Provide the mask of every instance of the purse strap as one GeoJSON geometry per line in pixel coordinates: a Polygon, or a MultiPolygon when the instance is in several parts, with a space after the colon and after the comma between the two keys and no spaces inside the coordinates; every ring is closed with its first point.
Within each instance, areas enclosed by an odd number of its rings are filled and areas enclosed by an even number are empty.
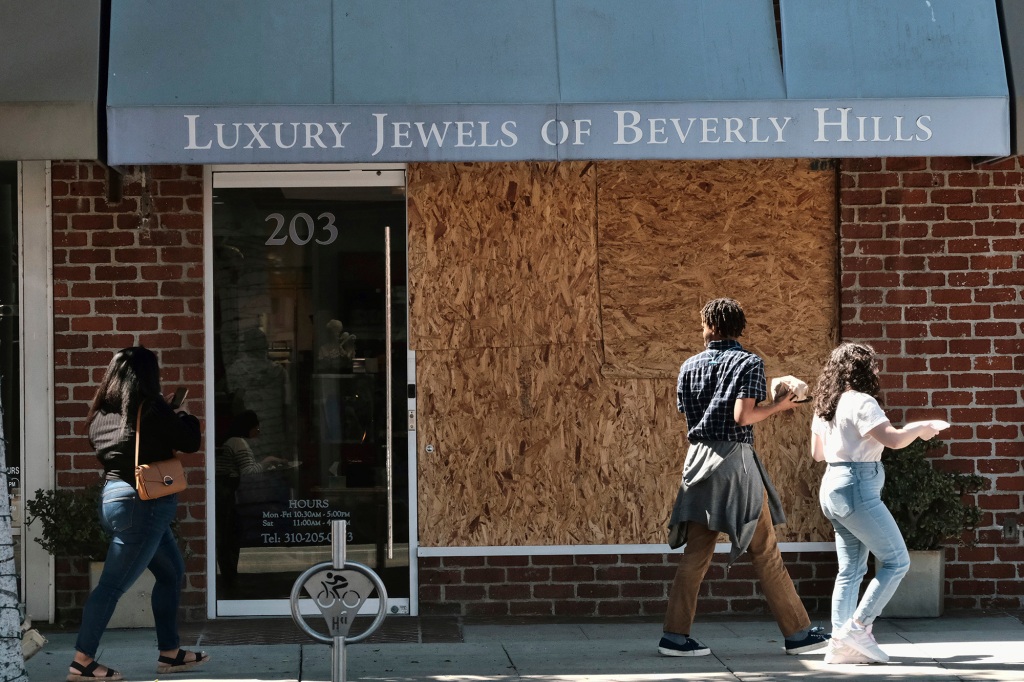
{"type": "Polygon", "coordinates": [[[135,451],[135,468],[138,469],[139,465],[140,438],[141,424],[141,417],[144,401],[140,405],[138,409],[136,421],[135,451]]]}

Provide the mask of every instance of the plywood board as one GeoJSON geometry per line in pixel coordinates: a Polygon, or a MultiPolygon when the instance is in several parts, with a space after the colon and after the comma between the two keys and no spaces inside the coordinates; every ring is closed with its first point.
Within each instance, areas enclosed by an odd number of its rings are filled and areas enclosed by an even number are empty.
{"type": "Polygon", "coordinates": [[[593,164],[580,163],[448,164],[416,164],[409,168],[408,192],[410,319],[410,346],[417,349],[481,348],[592,341],[599,339],[596,276],[596,230],[593,164]]]}
{"type": "MultiPolygon", "coordinates": [[[[410,345],[417,350],[420,544],[431,546],[623,544],[662,542],[685,451],[685,422],[675,409],[675,377],[682,359],[701,349],[699,306],[708,299],[728,294],[744,303],[750,323],[744,344],[765,357],[770,377],[789,372],[812,382],[836,335],[834,175],[810,170],[808,161],[579,164],[423,164],[409,168],[410,345]]],[[[806,455],[810,407],[757,425],[757,446],[783,498],[790,522],[779,530],[781,540],[827,540],[832,536],[815,500],[821,468],[806,455]]]]}
{"type": "Polygon", "coordinates": [[[681,359],[701,349],[699,308],[708,300],[728,295],[743,303],[749,326],[743,342],[765,357],[769,374],[790,373],[809,381],[830,350],[835,330],[835,197],[833,172],[811,170],[808,160],[763,160],[755,161],[601,163],[598,176],[598,228],[601,312],[606,364],[603,371],[608,376],[675,377],[681,359]]]}
{"type": "Polygon", "coordinates": [[[671,387],[665,381],[605,379],[600,376],[601,359],[596,344],[422,352],[417,355],[419,390],[419,483],[420,544],[430,546],[661,543],[678,480],[679,453],[683,447],[682,421],[671,406],[671,387]]]}

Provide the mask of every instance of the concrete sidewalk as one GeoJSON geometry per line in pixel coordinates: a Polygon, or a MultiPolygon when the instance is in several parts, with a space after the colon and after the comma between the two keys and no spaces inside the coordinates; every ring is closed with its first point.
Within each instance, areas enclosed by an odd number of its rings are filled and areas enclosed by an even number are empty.
{"type": "MultiPolygon", "coordinates": [[[[891,659],[888,665],[825,665],[822,652],[793,656],[784,655],[781,637],[772,621],[736,619],[701,623],[694,635],[712,648],[712,655],[698,658],[669,658],[658,655],[656,646],[661,630],[659,622],[623,622],[595,620],[582,623],[464,623],[462,629],[463,642],[446,644],[398,643],[360,643],[347,647],[347,680],[386,682],[429,680],[452,682],[480,682],[522,680],[545,681],[660,682],[671,680],[726,682],[787,680],[965,680],[1019,682],[1024,681],[1024,624],[1012,614],[975,617],[949,616],[936,619],[909,619],[877,621],[874,634],[891,659]]],[[[184,642],[187,648],[203,648],[213,656],[210,663],[189,673],[157,676],[155,672],[155,638],[151,630],[116,630],[106,633],[98,660],[119,669],[129,681],[168,679],[196,682],[223,680],[271,682],[330,682],[331,647],[317,643],[299,644],[204,646],[202,642],[184,642]]],[[[73,653],[74,633],[46,633],[49,643],[26,664],[32,682],[63,681],[73,653]]]]}

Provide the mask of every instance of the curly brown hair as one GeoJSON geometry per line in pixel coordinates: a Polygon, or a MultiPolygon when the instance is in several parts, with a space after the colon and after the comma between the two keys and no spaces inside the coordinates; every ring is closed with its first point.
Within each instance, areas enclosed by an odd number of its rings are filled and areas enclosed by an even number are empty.
{"type": "Polygon", "coordinates": [[[866,344],[844,343],[832,351],[821,372],[815,392],[814,413],[826,421],[832,421],[835,417],[838,402],[845,391],[850,389],[867,394],[877,399],[880,391],[880,384],[875,370],[877,365],[874,350],[866,344]]]}
{"type": "Polygon", "coordinates": [[[736,300],[729,298],[719,298],[706,303],[701,310],[701,320],[708,327],[723,337],[734,339],[740,337],[746,327],[746,319],[741,306],[736,300]]]}

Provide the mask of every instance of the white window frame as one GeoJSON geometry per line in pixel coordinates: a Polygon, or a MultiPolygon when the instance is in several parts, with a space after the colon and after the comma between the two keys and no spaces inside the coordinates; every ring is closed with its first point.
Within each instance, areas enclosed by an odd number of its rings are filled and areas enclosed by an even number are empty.
{"type": "MultiPolygon", "coordinates": [[[[19,164],[18,199],[19,285],[22,413],[21,418],[21,481],[22,509],[17,511],[24,520],[24,502],[38,489],[53,490],[55,483],[53,304],[52,214],[51,165],[50,161],[24,161],[19,164]]],[[[53,622],[55,615],[54,597],[55,573],[54,559],[35,539],[40,536],[40,525],[25,529],[23,522],[20,529],[22,553],[21,567],[22,591],[27,616],[35,620],[53,622]]]]}

